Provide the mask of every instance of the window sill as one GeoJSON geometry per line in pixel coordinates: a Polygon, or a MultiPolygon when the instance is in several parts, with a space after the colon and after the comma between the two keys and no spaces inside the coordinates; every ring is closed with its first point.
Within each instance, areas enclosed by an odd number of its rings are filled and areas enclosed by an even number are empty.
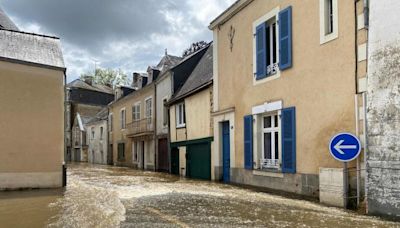
{"type": "Polygon", "coordinates": [[[278,71],[274,74],[272,74],[262,78],[258,79],[257,80],[255,76],[253,76],[253,85],[263,84],[264,83],[280,78],[280,71],[278,71]]]}
{"type": "Polygon", "coordinates": [[[321,35],[320,41],[320,45],[322,45],[328,43],[337,39],[338,37],[337,33],[333,32],[335,33],[333,33],[326,35],[321,35]]]}
{"type": "Polygon", "coordinates": [[[177,125],[176,127],[177,129],[181,128],[185,128],[186,126],[186,124],[181,124],[183,125],[177,125]]]}
{"type": "Polygon", "coordinates": [[[284,176],[284,174],[278,170],[274,170],[270,169],[272,170],[253,170],[253,175],[260,176],[272,177],[279,178],[283,178],[284,176]]]}

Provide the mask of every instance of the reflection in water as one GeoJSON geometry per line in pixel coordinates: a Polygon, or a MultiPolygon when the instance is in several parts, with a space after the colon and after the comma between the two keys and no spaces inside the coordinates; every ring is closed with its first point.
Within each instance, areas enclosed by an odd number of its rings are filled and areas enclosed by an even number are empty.
{"type": "Polygon", "coordinates": [[[221,227],[244,226],[276,227],[400,227],[399,224],[380,220],[376,218],[363,216],[339,209],[326,207],[307,201],[290,199],[216,183],[182,179],[165,174],[139,171],[126,168],[74,164],[68,167],[68,186],[65,191],[55,190],[10,192],[0,193],[0,225],[7,227],[41,227],[45,225],[52,227],[129,227],[133,226],[148,227],[203,227],[216,226],[221,227]]]}

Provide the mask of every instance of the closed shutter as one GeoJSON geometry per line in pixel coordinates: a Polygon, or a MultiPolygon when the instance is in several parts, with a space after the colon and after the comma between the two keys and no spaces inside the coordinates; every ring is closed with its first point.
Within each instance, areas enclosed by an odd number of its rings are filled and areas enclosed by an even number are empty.
{"type": "Polygon", "coordinates": [[[292,8],[290,5],[289,7],[283,10],[279,13],[279,54],[280,52],[279,59],[279,66],[280,70],[284,70],[289,68],[292,67],[292,8]]]}
{"type": "Polygon", "coordinates": [[[265,23],[262,23],[262,24],[256,27],[256,38],[255,36],[256,42],[256,79],[260,79],[264,77],[266,77],[266,28],[265,23]]]}
{"type": "Polygon", "coordinates": [[[295,115],[296,117],[295,107],[290,107],[292,108],[287,108],[282,110],[282,172],[287,173],[296,173],[296,120],[295,115]]]}
{"type": "Polygon", "coordinates": [[[244,117],[244,153],[245,169],[253,169],[253,119],[252,115],[249,115],[244,117]]]}

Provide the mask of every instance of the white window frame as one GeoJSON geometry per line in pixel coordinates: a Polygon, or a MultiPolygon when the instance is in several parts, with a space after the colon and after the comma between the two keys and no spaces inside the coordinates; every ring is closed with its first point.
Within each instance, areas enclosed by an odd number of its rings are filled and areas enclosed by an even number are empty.
{"type": "Polygon", "coordinates": [[[338,38],[339,33],[338,30],[339,30],[338,23],[338,0],[332,0],[333,26],[332,32],[331,33],[327,33],[328,25],[329,27],[328,19],[329,15],[327,14],[329,13],[327,9],[328,5],[327,6],[329,0],[320,0],[320,44],[323,44],[329,42],[338,38]]]}
{"type": "Polygon", "coordinates": [[[186,126],[185,109],[185,103],[183,102],[178,104],[174,107],[176,107],[175,111],[176,119],[176,126],[177,128],[181,128],[186,126]]]}
{"type": "Polygon", "coordinates": [[[90,136],[91,140],[93,140],[95,139],[95,127],[91,127],[91,138],[90,136]]]}
{"type": "Polygon", "coordinates": [[[126,108],[122,108],[120,111],[120,126],[121,130],[125,130],[126,128],[126,108]]]}
{"type": "Polygon", "coordinates": [[[152,97],[149,97],[145,99],[145,117],[147,118],[151,118],[153,114],[153,102],[152,97]],[[152,102],[150,103],[150,107],[148,107],[148,101],[152,102]]]}
{"type": "Polygon", "coordinates": [[[139,121],[141,117],[141,102],[136,102],[132,107],[132,121],[139,121]]]}
{"type": "Polygon", "coordinates": [[[252,74],[253,81],[253,85],[256,85],[264,83],[273,80],[278,79],[281,75],[279,67],[277,69],[276,73],[262,79],[257,80],[255,76],[257,71],[256,46],[256,28],[261,24],[271,20],[271,19],[275,18],[277,23],[276,24],[276,41],[277,51],[276,55],[278,65],[279,63],[279,20],[278,22],[279,17],[280,7],[276,7],[266,14],[254,21],[252,25],[253,29],[253,76],[252,74]]]}
{"type": "Polygon", "coordinates": [[[281,170],[282,159],[281,130],[281,111],[276,111],[278,112],[272,112],[261,115],[260,127],[261,131],[260,130],[261,136],[261,152],[260,165],[260,169],[272,169],[281,170]],[[265,160],[264,135],[267,133],[271,133],[271,161],[267,161],[265,160]],[[275,157],[275,133],[278,133],[278,153],[279,157],[277,160],[275,157]],[[270,116],[271,118],[271,127],[269,128],[264,128],[264,118],[270,116]],[[275,116],[277,116],[278,121],[278,125],[279,126],[275,127],[275,116]]]}

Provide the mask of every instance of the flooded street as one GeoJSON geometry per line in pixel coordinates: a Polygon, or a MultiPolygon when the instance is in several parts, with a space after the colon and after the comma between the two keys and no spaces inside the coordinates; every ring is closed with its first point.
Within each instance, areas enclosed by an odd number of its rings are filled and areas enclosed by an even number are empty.
{"type": "Polygon", "coordinates": [[[0,193],[0,227],[159,227],[309,227],[400,227],[400,224],[381,220],[377,218],[358,215],[354,213],[334,208],[325,207],[318,204],[306,201],[289,199],[264,193],[260,193],[232,186],[215,183],[183,179],[165,174],[139,171],[130,169],[105,166],[79,165],[69,165],[68,170],[68,186],[65,190],[45,190],[10,192],[0,193]]]}

